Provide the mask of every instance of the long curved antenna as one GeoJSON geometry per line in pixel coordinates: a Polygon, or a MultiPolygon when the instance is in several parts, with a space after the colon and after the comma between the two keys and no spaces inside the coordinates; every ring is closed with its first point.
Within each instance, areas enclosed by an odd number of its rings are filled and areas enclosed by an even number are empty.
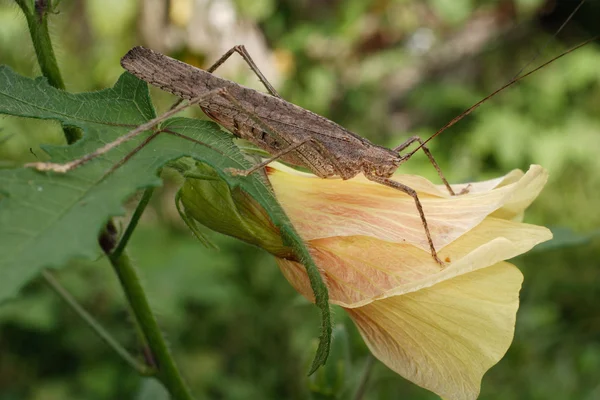
{"type": "Polygon", "coordinates": [[[516,74],[513,78],[513,80],[518,78],[521,73],[539,57],[548,46],[558,35],[572,19],[577,12],[582,7],[586,0],[580,0],[582,1],[578,4],[567,18],[556,31],[544,44],[535,54],[530,61],[525,64],[516,74]]]}
{"type": "Polygon", "coordinates": [[[473,105],[451,120],[412,151],[404,157],[409,158],[430,141],[465,117],[471,113],[481,105],[488,100],[509,87],[541,69],[555,61],[572,52],[600,38],[600,34],[585,41],[544,63],[525,74],[512,80],[473,105]]]}

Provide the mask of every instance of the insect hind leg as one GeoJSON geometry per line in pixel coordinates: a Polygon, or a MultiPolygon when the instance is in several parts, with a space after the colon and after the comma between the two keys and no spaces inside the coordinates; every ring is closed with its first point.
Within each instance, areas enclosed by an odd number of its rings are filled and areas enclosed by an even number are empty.
{"type": "Polygon", "coordinates": [[[260,70],[249,54],[244,45],[236,45],[225,53],[221,58],[214,63],[211,67],[206,70],[211,73],[212,73],[220,66],[234,53],[238,53],[244,60],[248,65],[253,72],[258,78],[265,87],[270,94],[275,97],[281,98],[281,97],[260,70]]]}
{"type": "MultiPolygon", "coordinates": [[[[413,136],[400,145],[393,149],[393,151],[399,152],[405,149],[413,143],[418,141],[421,146],[421,148],[428,158],[431,164],[433,165],[442,181],[446,187],[449,193],[454,196],[456,194],[445,177],[434,157],[428,148],[424,145],[424,141],[418,136],[413,136]]],[[[458,193],[459,195],[464,194],[468,192],[468,186],[462,190],[462,191],[458,193]]],[[[413,153],[409,153],[403,161],[408,160],[413,153]]]]}
{"type": "Polygon", "coordinates": [[[180,104],[161,115],[138,126],[124,135],[111,142],[107,143],[93,152],[89,153],[78,159],[65,163],[41,162],[27,163],[23,167],[34,168],[40,171],[51,171],[59,173],[66,173],[85,164],[94,159],[106,153],[124,143],[131,140],[144,132],[152,129],[173,115],[186,108],[197,104],[206,99],[221,93],[224,89],[215,89],[190,100],[187,104],[180,104]]]}
{"type": "MultiPolygon", "coordinates": [[[[294,142],[288,139],[284,133],[278,131],[257,115],[244,107],[240,102],[225,89],[221,89],[220,94],[222,97],[229,101],[232,106],[249,117],[253,121],[265,131],[281,142],[288,146],[283,149],[275,156],[268,160],[267,164],[284,155],[299,148],[302,144],[311,143],[320,148],[325,154],[329,155],[328,160],[338,175],[343,176],[343,171],[339,163],[327,148],[320,142],[311,138],[298,142],[294,142]]],[[[298,155],[311,170],[318,176],[324,178],[332,175],[316,172],[320,169],[311,159],[298,150],[298,155]]],[[[247,171],[243,171],[235,170],[234,174],[248,175],[247,171]]],[[[261,167],[257,167],[250,169],[253,172],[261,167]]]]}
{"type": "MultiPolygon", "coordinates": [[[[258,78],[265,87],[269,94],[275,97],[282,98],[260,70],[246,49],[244,45],[236,45],[230,49],[224,54],[211,66],[206,71],[212,74],[219,67],[234,53],[238,53],[248,65],[252,71],[258,78]]],[[[184,100],[179,98],[171,107],[171,109],[175,108],[184,100]]]]}

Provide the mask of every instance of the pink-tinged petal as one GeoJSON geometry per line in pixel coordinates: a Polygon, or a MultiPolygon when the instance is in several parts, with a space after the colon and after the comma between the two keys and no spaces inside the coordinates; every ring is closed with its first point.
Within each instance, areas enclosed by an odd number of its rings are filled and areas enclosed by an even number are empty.
{"type": "MultiPolygon", "coordinates": [[[[396,190],[369,181],[362,177],[346,181],[335,179],[322,179],[309,174],[292,172],[286,167],[269,168],[269,177],[278,199],[298,231],[306,241],[336,236],[368,236],[391,242],[413,244],[425,250],[429,248],[422,224],[413,199],[409,196],[396,190]]],[[[474,184],[474,192],[459,196],[450,196],[446,193],[429,194],[440,190],[428,181],[418,176],[398,175],[393,178],[418,190],[436,249],[441,249],[481,222],[484,218],[492,213],[496,216],[511,219],[521,212],[539,193],[547,179],[547,172],[539,166],[532,166],[527,173],[518,179],[518,171],[504,180],[494,180],[490,185],[496,185],[495,190],[479,191],[487,188],[486,184],[474,184]]]]}
{"type": "MultiPolygon", "coordinates": [[[[348,308],[358,307],[380,299],[416,291],[469,272],[484,268],[528,251],[537,244],[550,239],[552,235],[549,230],[543,227],[494,218],[490,217],[439,252],[440,258],[449,262],[443,269],[433,260],[429,252],[408,244],[391,243],[364,236],[338,237],[309,241],[309,247],[312,255],[318,266],[329,291],[331,302],[348,308]]],[[[276,259],[284,275],[295,288],[307,298],[312,299],[312,293],[304,267],[299,263],[282,259],[276,259]]]]}
{"type": "Polygon", "coordinates": [[[522,275],[519,270],[510,264],[504,262],[454,278],[423,290],[374,302],[366,306],[347,310],[374,356],[403,377],[449,400],[469,400],[477,398],[484,373],[501,359],[509,347],[514,335],[515,319],[519,301],[518,296],[522,281],[522,275]]]}
{"type": "MultiPolygon", "coordinates": [[[[484,181],[468,183],[454,184],[450,184],[455,192],[459,192],[468,186],[469,188],[469,193],[478,193],[485,192],[514,183],[521,179],[525,175],[520,169],[514,169],[504,176],[484,181]]],[[[396,174],[395,178],[402,177],[401,182],[411,186],[416,191],[440,197],[452,197],[448,192],[444,185],[434,184],[425,178],[417,175],[396,174]]],[[[274,161],[267,168],[271,169],[268,174],[279,172],[307,178],[317,178],[314,174],[303,172],[274,161]]],[[[364,177],[361,173],[349,181],[354,182],[362,182],[367,184],[380,186],[364,177]]],[[[530,165],[532,169],[542,168],[541,166],[535,165],[530,165]]],[[[336,180],[341,181],[338,179],[328,179],[328,181],[336,180]]]]}
{"type": "MultiPolygon", "coordinates": [[[[515,183],[521,179],[525,174],[520,169],[515,169],[506,174],[505,176],[484,181],[461,184],[452,184],[453,189],[457,192],[468,187],[469,193],[480,193],[489,191],[504,186],[515,183]]],[[[440,193],[446,194],[447,191],[444,185],[436,185],[440,193]]],[[[536,169],[541,167],[537,165],[532,165],[530,168],[536,169]]]]}

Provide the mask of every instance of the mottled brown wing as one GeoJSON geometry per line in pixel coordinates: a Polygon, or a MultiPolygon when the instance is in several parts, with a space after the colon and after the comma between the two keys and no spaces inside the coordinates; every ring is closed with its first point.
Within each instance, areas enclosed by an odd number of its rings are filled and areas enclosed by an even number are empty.
{"type": "MultiPolygon", "coordinates": [[[[198,103],[210,117],[237,135],[251,141],[265,150],[273,153],[299,141],[303,141],[316,135],[313,130],[318,130],[325,120],[326,125],[336,124],[324,118],[278,98],[250,89],[164,55],[142,47],[134,47],[122,58],[121,65],[132,74],[149,83],[182,98],[190,100],[216,89],[225,88],[242,106],[244,110],[237,109],[229,100],[219,95],[198,103]],[[248,113],[254,114],[270,127],[277,126],[277,138],[265,137],[265,129],[250,117],[248,113]],[[318,117],[316,126],[304,120],[318,117]]],[[[309,142],[281,159],[306,167],[320,176],[331,176],[336,174],[336,168],[332,165],[334,155],[325,144],[319,145],[309,142]]]]}

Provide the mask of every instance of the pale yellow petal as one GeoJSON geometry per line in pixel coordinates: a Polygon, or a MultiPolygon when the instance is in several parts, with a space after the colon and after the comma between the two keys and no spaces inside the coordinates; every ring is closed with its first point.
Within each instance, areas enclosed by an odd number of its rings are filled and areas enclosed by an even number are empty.
{"type": "MultiPolygon", "coordinates": [[[[345,181],[337,179],[323,179],[307,174],[280,169],[270,169],[269,177],[278,199],[295,226],[305,240],[311,240],[336,236],[368,236],[396,243],[411,243],[425,250],[429,248],[422,223],[412,198],[396,190],[368,181],[364,177],[345,181]]],[[[481,222],[488,215],[495,212],[498,217],[511,218],[537,196],[547,178],[546,170],[538,166],[533,167],[518,180],[514,173],[509,182],[496,179],[493,184],[500,187],[489,191],[475,192],[459,196],[432,195],[422,192],[420,196],[436,249],[441,249],[481,222]]],[[[421,177],[399,175],[393,178],[414,187],[436,187],[421,177]]]]}
{"type": "Polygon", "coordinates": [[[522,275],[519,270],[510,264],[504,262],[466,274],[419,291],[374,302],[366,306],[347,310],[354,321],[372,353],[387,366],[405,378],[449,400],[469,400],[477,398],[484,373],[501,359],[509,347],[513,338],[519,291],[522,283],[522,275]]]}
{"type": "MultiPolygon", "coordinates": [[[[466,273],[495,264],[528,251],[535,245],[551,238],[551,232],[543,227],[499,219],[495,219],[490,217],[439,252],[440,258],[449,262],[443,269],[435,262],[428,251],[422,250],[412,245],[387,242],[365,236],[339,237],[309,241],[309,247],[314,258],[329,289],[331,302],[346,307],[360,307],[375,300],[419,290],[466,273]]],[[[283,273],[293,286],[307,298],[312,299],[312,293],[304,267],[300,264],[289,260],[278,259],[278,263],[283,273]]]]}

